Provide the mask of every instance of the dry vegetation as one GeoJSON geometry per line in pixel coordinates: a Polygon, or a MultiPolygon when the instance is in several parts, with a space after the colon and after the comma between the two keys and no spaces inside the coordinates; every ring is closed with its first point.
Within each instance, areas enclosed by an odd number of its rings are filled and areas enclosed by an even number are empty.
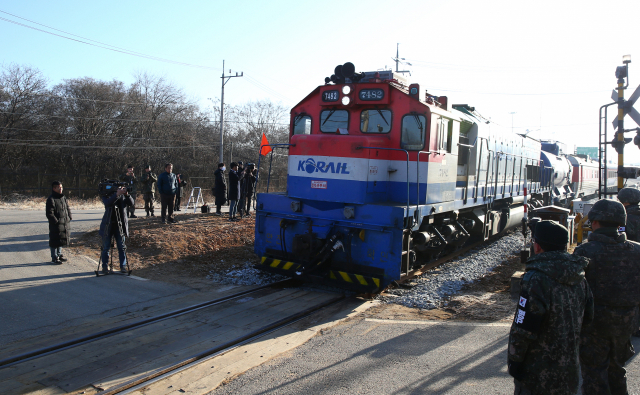
{"type": "MultiPolygon", "coordinates": [[[[46,201],[47,197],[39,197],[27,196],[16,193],[11,193],[11,194],[0,196],[0,209],[38,210],[45,211],[46,201]]],[[[80,210],[103,209],[104,207],[102,202],[98,196],[92,199],[69,198],[69,203],[71,207],[71,210],[80,210]]]]}

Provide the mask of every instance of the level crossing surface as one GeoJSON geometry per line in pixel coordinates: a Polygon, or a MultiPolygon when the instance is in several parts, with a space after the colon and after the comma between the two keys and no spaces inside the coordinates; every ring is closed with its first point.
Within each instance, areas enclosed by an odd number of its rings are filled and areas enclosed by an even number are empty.
{"type": "MultiPolygon", "coordinates": [[[[48,243],[48,223],[43,210],[0,210],[0,318],[0,348],[18,340],[58,331],[77,325],[87,320],[114,316],[143,310],[151,306],[164,303],[178,296],[196,291],[187,287],[155,281],[145,281],[137,277],[115,276],[96,277],[94,272],[100,251],[96,251],[92,262],[84,257],[69,257],[69,261],[61,265],[52,265],[48,243]]],[[[87,231],[97,229],[105,210],[73,210],[72,238],[87,231]]]]}

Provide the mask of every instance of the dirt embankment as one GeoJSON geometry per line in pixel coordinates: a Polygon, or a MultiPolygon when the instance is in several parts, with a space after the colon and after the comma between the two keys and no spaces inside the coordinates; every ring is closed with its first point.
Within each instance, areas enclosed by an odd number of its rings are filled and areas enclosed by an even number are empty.
{"type": "MultiPolygon", "coordinates": [[[[164,281],[172,281],[193,286],[196,281],[208,282],[205,277],[211,272],[218,273],[250,263],[254,264],[258,262],[258,258],[253,251],[255,221],[250,217],[237,222],[229,222],[226,216],[219,217],[212,214],[183,214],[176,216],[178,222],[174,224],[161,224],[159,217],[141,217],[129,220],[129,230],[130,236],[126,241],[129,264],[138,276],[164,281]]],[[[85,255],[97,260],[100,252],[101,240],[97,230],[85,234],[74,242],[72,247],[73,253],[85,255]]],[[[116,253],[114,265],[117,269],[117,249],[113,248],[116,253]]]]}

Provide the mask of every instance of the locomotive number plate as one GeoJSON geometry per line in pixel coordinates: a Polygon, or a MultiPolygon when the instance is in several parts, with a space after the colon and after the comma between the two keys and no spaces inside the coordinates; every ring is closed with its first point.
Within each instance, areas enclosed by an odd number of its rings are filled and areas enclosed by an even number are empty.
{"type": "Polygon", "coordinates": [[[339,99],[339,91],[337,90],[331,90],[323,92],[322,99],[323,102],[337,102],[339,99]]]}
{"type": "Polygon", "coordinates": [[[311,183],[311,188],[314,189],[327,189],[327,181],[322,181],[312,180],[311,183]]]}
{"type": "Polygon", "coordinates": [[[384,97],[384,90],[382,89],[362,89],[364,90],[360,90],[359,95],[360,100],[367,101],[375,101],[382,100],[384,97]]]}

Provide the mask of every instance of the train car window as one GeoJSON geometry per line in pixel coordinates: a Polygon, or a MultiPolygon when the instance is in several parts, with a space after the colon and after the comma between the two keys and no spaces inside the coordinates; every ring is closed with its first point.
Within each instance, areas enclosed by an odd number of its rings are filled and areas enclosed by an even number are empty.
{"type": "Polygon", "coordinates": [[[449,119],[437,117],[441,119],[440,120],[438,130],[438,149],[441,151],[451,152],[452,128],[451,123],[449,119]]]}
{"type": "Polygon", "coordinates": [[[401,147],[402,149],[413,150],[419,150],[423,149],[425,140],[426,120],[425,116],[418,114],[410,114],[404,116],[402,120],[401,147]]]}
{"type": "Polygon", "coordinates": [[[296,135],[300,135],[304,134],[308,135],[311,134],[311,117],[304,114],[300,114],[294,117],[293,134],[296,135]]]}
{"type": "Polygon", "coordinates": [[[349,112],[345,110],[330,109],[332,110],[323,110],[320,115],[320,130],[325,133],[336,133],[339,128],[348,129],[349,119],[349,112]]]}
{"type": "Polygon", "coordinates": [[[389,133],[391,129],[391,118],[392,114],[390,110],[370,109],[361,111],[361,121],[360,126],[362,133],[389,133]]]}

